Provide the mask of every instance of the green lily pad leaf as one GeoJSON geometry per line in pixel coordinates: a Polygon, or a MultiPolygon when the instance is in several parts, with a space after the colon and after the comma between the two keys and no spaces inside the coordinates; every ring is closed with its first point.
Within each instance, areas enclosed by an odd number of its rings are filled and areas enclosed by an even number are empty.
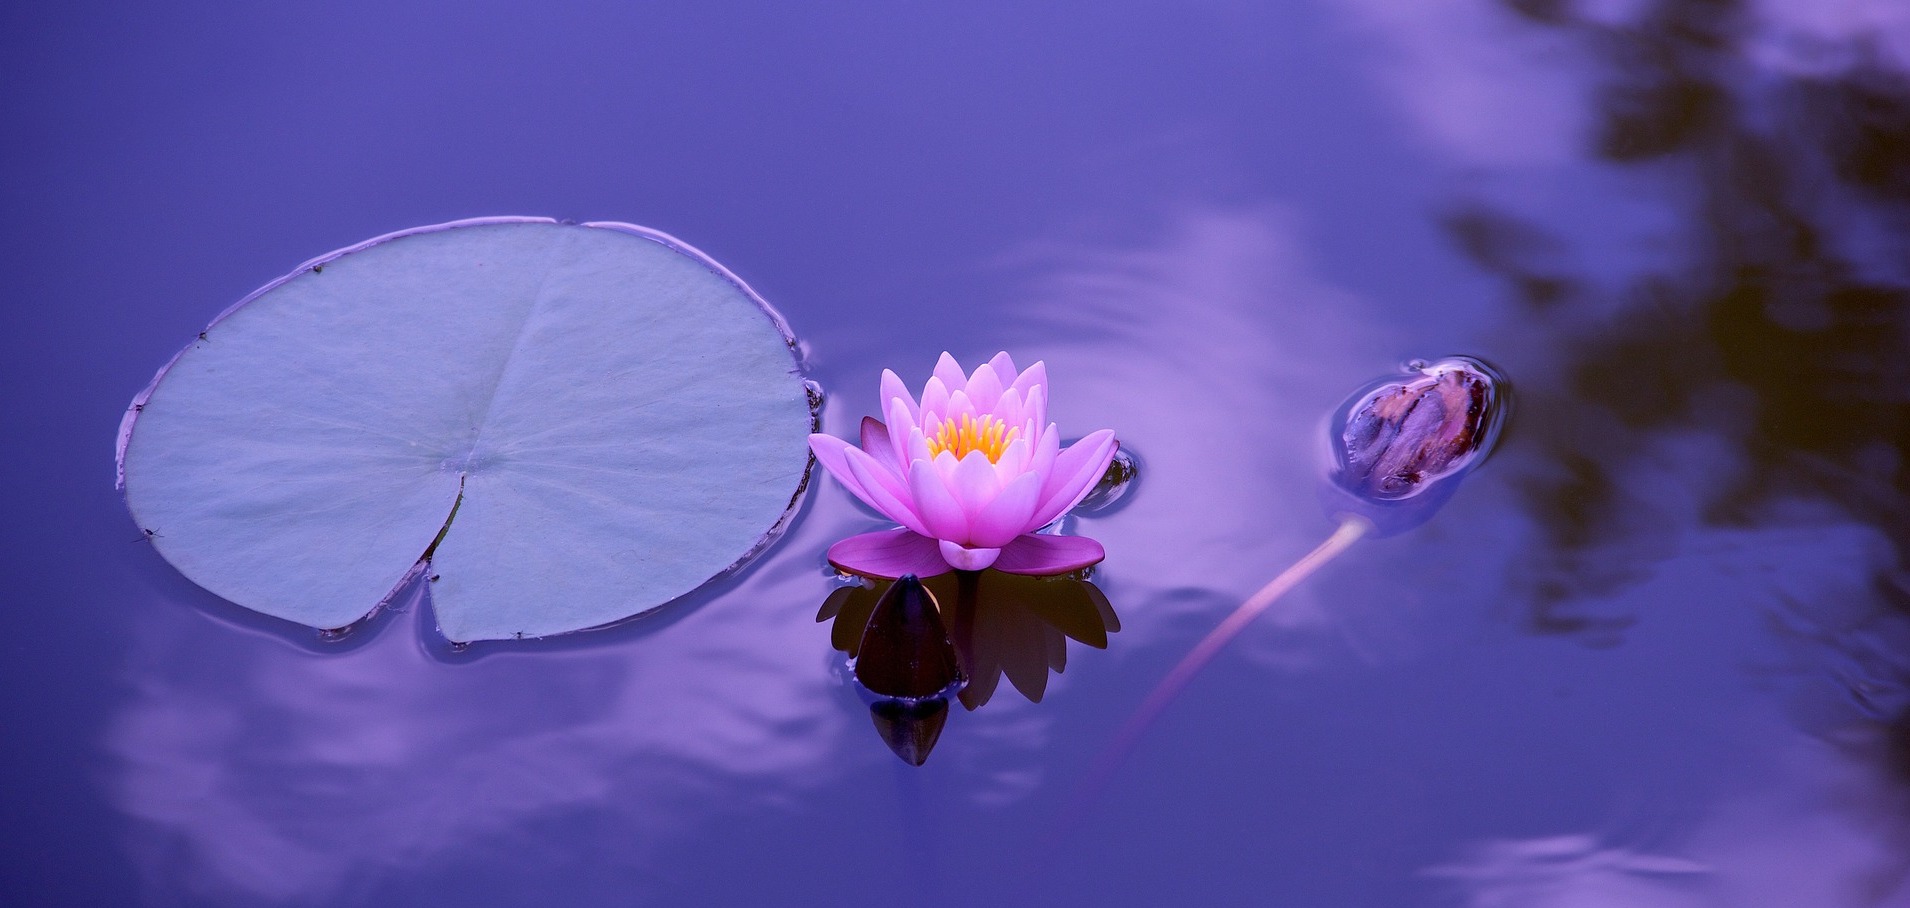
{"type": "Polygon", "coordinates": [[[120,466],[129,508],[160,554],[196,583],[244,607],[322,629],[349,626],[385,601],[428,562],[438,626],[453,641],[545,636],[607,624],[664,604],[731,570],[774,539],[805,485],[815,416],[789,333],[778,316],[731,273],[678,240],[629,225],[510,219],[459,222],[386,236],[305,264],[221,315],[136,398],[120,433],[120,466]]]}

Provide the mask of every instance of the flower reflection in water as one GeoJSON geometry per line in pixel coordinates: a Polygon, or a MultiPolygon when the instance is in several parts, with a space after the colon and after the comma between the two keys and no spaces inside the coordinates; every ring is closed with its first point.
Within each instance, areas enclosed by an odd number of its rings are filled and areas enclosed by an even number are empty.
{"type": "Polygon", "coordinates": [[[952,695],[971,712],[991,700],[1004,676],[1028,701],[1039,702],[1045,694],[1050,674],[1065,670],[1068,638],[1101,650],[1120,626],[1110,602],[1093,583],[1074,575],[1038,577],[991,570],[951,572],[920,580],[909,576],[895,581],[867,580],[837,589],[824,602],[817,621],[832,621],[831,644],[854,661],[855,674],[864,689],[877,697],[869,706],[877,731],[902,760],[921,766],[937,741],[947,718],[947,698],[952,695]]]}

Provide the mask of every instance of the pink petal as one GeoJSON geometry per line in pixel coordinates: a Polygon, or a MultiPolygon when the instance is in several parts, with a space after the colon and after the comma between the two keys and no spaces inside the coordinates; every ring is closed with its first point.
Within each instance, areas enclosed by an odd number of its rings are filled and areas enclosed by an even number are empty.
{"type": "Polygon", "coordinates": [[[922,429],[912,427],[909,431],[909,436],[903,448],[904,460],[912,464],[919,460],[929,460],[933,457],[929,452],[926,438],[922,429]]]}
{"type": "Polygon", "coordinates": [[[811,434],[808,441],[820,465],[859,498],[874,506],[848,466],[846,451],[853,446],[842,440],[826,434],[811,434]]]}
{"type": "Polygon", "coordinates": [[[995,464],[996,470],[1004,486],[1016,477],[1029,472],[1028,468],[1033,450],[1031,442],[1023,435],[1018,435],[1015,440],[1007,445],[1001,457],[995,464]]]}
{"type": "MultiPolygon", "coordinates": [[[[886,414],[888,418],[887,429],[889,436],[888,442],[900,464],[906,464],[912,459],[909,441],[911,431],[916,429],[919,415],[911,415],[904,402],[891,399],[886,414]]],[[[906,471],[898,468],[898,473],[906,471]]]]}
{"type": "MultiPolygon", "coordinates": [[[[926,530],[923,534],[940,539],[965,539],[968,531],[967,517],[945,483],[941,471],[931,461],[917,460],[911,464],[908,479],[912,503],[926,530]]],[[[943,457],[953,458],[944,451],[943,457]]]]}
{"type": "Polygon", "coordinates": [[[970,376],[965,392],[981,414],[993,411],[1004,389],[1001,381],[991,366],[983,364],[970,376]]]}
{"type": "Polygon", "coordinates": [[[1025,422],[1024,415],[1024,409],[1019,392],[1008,390],[1003,392],[992,407],[993,414],[1008,427],[1013,428],[1019,427],[1025,422]]]}
{"type": "Polygon", "coordinates": [[[960,417],[964,415],[975,417],[981,415],[965,390],[957,390],[950,393],[947,409],[944,415],[945,420],[959,425],[960,417]]]}
{"type": "Polygon", "coordinates": [[[1010,385],[1011,389],[1020,392],[1025,398],[1032,387],[1047,385],[1047,376],[1044,362],[1039,361],[1018,375],[1010,385]]]}
{"type": "Polygon", "coordinates": [[[860,429],[860,448],[885,469],[899,477],[903,472],[902,461],[892,442],[891,437],[886,425],[873,417],[864,417],[860,429]]]}
{"type": "Polygon", "coordinates": [[[951,568],[941,554],[937,541],[904,529],[892,529],[853,536],[835,543],[828,549],[827,558],[832,565],[843,571],[874,578],[892,580],[907,574],[926,577],[947,573],[951,568]]]}
{"type": "Polygon", "coordinates": [[[886,414],[892,402],[902,401],[912,421],[919,419],[919,406],[916,400],[893,370],[885,369],[880,380],[880,392],[879,407],[886,414]]]}
{"type": "Polygon", "coordinates": [[[905,498],[886,486],[876,471],[880,469],[871,458],[859,451],[850,448],[851,452],[846,459],[852,474],[863,490],[862,499],[891,519],[917,532],[929,535],[927,523],[914,502],[912,496],[905,498]]]}
{"type": "Polygon", "coordinates": [[[1103,476],[1117,448],[1114,434],[1109,430],[1098,430],[1060,453],[1044,485],[1042,500],[1035,513],[1037,525],[1045,524],[1074,507],[1103,476]]]}
{"type": "Polygon", "coordinates": [[[1046,385],[1037,385],[1027,391],[1023,401],[1023,408],[1024,418],[1039,425],[1047,425],[1048,392],[1046,385]]]}
{"type": "Polygon", "coordinates": [[[1048,478],[1053,471],[1060,452],[1059,434],[1055,426],[1051,424],[1033,440],[1033,455],[1026,471],[1043,476],[1044,488],[1048,478]]]}
{"type": "Polygon", "coordinates": [[[1026,472],[1008,483],[996,497],[971,518],[969,542],[977,546],[1000,547],[1039,525],[1030,523],[1041,490],[1041,476],[1026,472]]]}
{"type": "Polygon", "coordinates": [[[1105,549],[1096,541],[1088,537],[1024,534],[1002,548],[993,565],[995,569],[1008,573],[1027,575],[1053,575],[1070,573],[1100,562],[1105,558],[1105,549]]]}
{"type": "Polygon", "coordinates": [[[932,415],[939,417],[947,413],[949,405],[950,389],[938,378],[933,377],[925,384],[917,419],[918,423],[926,422],[932,415]]]}
{"type": "Polygon", "coordinates": [[[966,387],[967,377],[959,364],[950,353],[943,351],[933,371],[933,376],[940,379],[943,384],[951,393],[966,387]]]}
{"type": "Polygon", "coordinates": [[[1048,381],[1044,362],[1037,362],[1014,380],[1009,389],[1018,393],[1023,403],[1024,417],[1040,424],[1046,424],[1047,390],[1048,381]]]}
{"type": "Polygon", "coordinates": [[[924,529],[923,523],[907,499],[905,486],[899,477],[890,476],[865,453],[830,435],[812,435],[810,442],[819,462],[852,494],[873,509],[898,522],[919,530],[924,529]]]}
{"type": "Polygon", "coordinates": [[[882,493],[899,500],[907,507],[908,494],[905,477],[884,465],[874,457],[859,448],[847,447],[843,452],[845,463],[858,483],[871,494],[882,493]]]}
{"type": "Polygon", "coordinates": [[[939,557],[957,570],[979,571],[985,569],[995,562],[1000,550],[995,548],[969,548],[947,540],[939,541],[939,557]]]}
{"type": "Polygon", "coordinates": [[[997,353],[988,363],[998,377],[1005,380],[1010,376],[1017,376],[1017,370],[1012,357],[1005,351],[997,353]]]}
{"type": "MultiPolygon", "coordinates": [[[[982,452],[974,451],[957,461],[952,471],[946,475],[948,486],[968,519],[969,531],[973,532],[973,518],[995,499],[1003,487],[992,463],[982,452]]],[[[969,541],[969,537],[944,537],[951,538],[969,541]]]]}

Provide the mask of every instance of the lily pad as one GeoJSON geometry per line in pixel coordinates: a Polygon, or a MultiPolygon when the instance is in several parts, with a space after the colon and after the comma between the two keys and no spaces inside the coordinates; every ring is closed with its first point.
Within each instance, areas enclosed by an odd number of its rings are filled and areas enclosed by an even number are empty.
{"type": "Polygon", "coordinates": [[[319,628],[346,627],[376,608],[428,562],[439,629],[453,641],[544,636],[607,624],[660,606],[733,569],[775,538],[806,482],[815,415],[788,330],[774,312],[723,267],[671,237],[629,225],[495,218],[436,226],[382,237],[307,263],[222,314],[137,396],[122,426],[118,456],[129,508],[159,553],[196,584],[247,608],[319,628]]]}

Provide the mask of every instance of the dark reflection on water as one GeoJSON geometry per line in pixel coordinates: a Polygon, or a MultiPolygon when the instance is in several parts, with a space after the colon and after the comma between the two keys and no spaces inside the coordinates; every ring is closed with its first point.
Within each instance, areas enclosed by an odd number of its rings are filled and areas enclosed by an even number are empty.
{"type": "MultiPolygon", "coordinates": [[[[1595,620],[1563,612],[1562,600],[1627,582],[1632,571],[1672,551],[1672,517],[1625,479],[1638,457],[1675,432],[1702,432],[1730,453],[1713,458],[1691,504],[1704,525],[1726,527],[1853,521],[1881,530],[1894,555],[1876,562],[1863,605],[1836,603],[1842,618],[1812,617],[1813,603],[1797,603],[1803,620],[1847,622],[1854,607],[1882,626],[1909,618],[1910,472],[1902,461],[1910,435],[1910,287],[1904,258],[1910,173],[1910,81],[1874,46],[1823,47],[1799,52],[1820,58],[1812,68],[1759,67],[1752,8],[1725,0],[1666,0],[1619,26],[1574,17],[1564,4],[1516,4],[1518,9],[1589,48],[1603,67],[1596,105],[1596,152],[1604,159],[1629,168],[1651,167],[1670,203],[1689,215],[1671,241],[1686,253],[1673,267],[1625,275],[1601,331],[1577,339],[1561,331],[1553,383],[1539,388],[1519,430],[1534,455],[1557,465],[1556,474],[1524,489],[1548,536],[1530,625],[1541,632],[1580,632],[1595,620]],[[1618,547],[1627,557],[1596,557],[1618,547]]],[[[1455,237],[1480,266],[1506,279],[1537,325],[1567,324],[1584,282],[1549,260],[1546,229],[1481,199],[1448,220],[1455,237]]],[[[1863,684],[1902,687],[1910,678],[1910,656],[1874,665],[1863,684]]]]}
{"type": "Polygon", "coordinates": [[[993,698],[1004,676],[1025,699],[1039,704],[1045,694],[1050,676],[1066,670],[1068,638],[1096,649],[1108,648],[1108,634],[1119,631],[1119,621],[1106,597],[1093,583],[1075,576],[1039,577],[991,571],[951,572],[921,581],[861,581],[834,590],[822,604],[816,620],[830,622],[831,645],[854,661],[856,677],[882,699],[871,705],[879,731],[904,760],[920,766],[940,733],[947,713],[929,708],[918,714],[891,698],[947,701],[938,695],[947,688],[968,711],[976,710],[993,698]],[[890,642],[872,620],[903,582],[926,588],[938,613],[932,630],[900,643],[890,642]],[[960,671],[935,670],[945,657],[955,659],[960,671]],[[925,670],[941,683],[924,685],[914,679],[925,670]],[[868,652],[872,640],[883,645],[881,653],[868,652]]]}
{"type": "MultiPolygon", "coordinates": [[[[1701,528],[1745,539],[1780,528],[1842,540],[1817,554],[1773,555],[1777,597],[1742,600],[1741,607],[1763,609],[1803,675],[1789,705],[1795,720],[1860,764],[1875,764],[1904,784],[1903,730],[1910,722],[1910,465],[1910,208],[1910,78],[1905,75],[1900,14],[1877,6],[1657,0],[1621,21],[1600,20],[1566,3],[1509,3],[1540,30],[1585,51],[1596,69],[1591,149],[1603,163],[1648,177],[1679,219],[1657,240],[1679,251],[1673,263],[1600,276],[1576,270],[1557,223],[1477,197],[1453,208],[1445,226],[1473,262],[1498,277],[1523,308],[1523,328],[1556,337],[1549,382],[1529,383],[1518,436],[1526,459],[1548,464],[1521,484],[1526,505],[1541,522],[1543,543],[1529,548],[1527,628],[1615,646],[1644,614],[1584,611],[1585,601],[1611,597],[1665,569],[1701,528]],[[1824,590],[1799,590],[1809,559],[1827,556],[1862,572],[1824,590]],[[1597,331],[1574,332],[1589,312],[1600,312],[1597,331]],[[1879,17],[1896,20],[1898,32],[1870,32],[1879,17]]],[[[1901,789],[1871,793],[1874,803],[1856,811],[1895,853],[1837,895],[1794,896],[1834,904],[1899,904],[1910,895],[1910,796],[1901,789]]],[[[1649,861],[1597,859],[1607,868],[1650,868],[1649,861]]],[[[1517,861],[1515,849],[1489,860],[1517,861]]]]}

